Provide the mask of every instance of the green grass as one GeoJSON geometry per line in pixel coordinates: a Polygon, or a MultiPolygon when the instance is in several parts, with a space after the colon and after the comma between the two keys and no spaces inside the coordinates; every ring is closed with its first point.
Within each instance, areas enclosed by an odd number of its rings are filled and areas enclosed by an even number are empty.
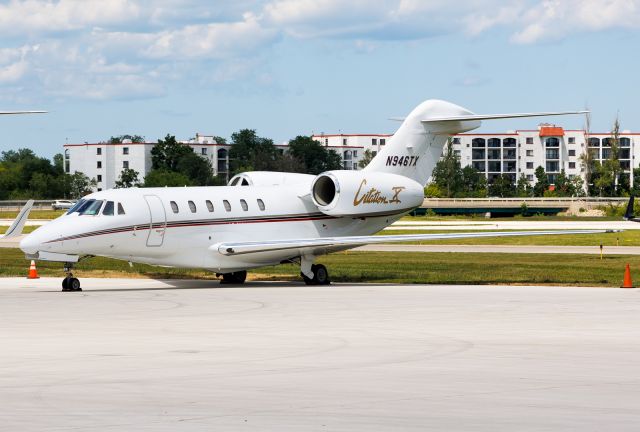
{"type": "MultiPolygon", "coordinates": [[[[540,254],[444,253],[419,253],[347,252],[320,257],[319,261],[328,267],[333,281],[340,282],[405,283],[482,284],[540,284],[617,287],[621,284],[625,264],[629,262],[634,270],[640,268],[640,257],[618,256],[605,256],[602,260],[596,255],[540,254]]],[[[124,276],[156,278],[190,278],[213,279],[216,275],[199,269],[171,269],[134,264],[132,269],[126,262],[104,258],[90,258],[78,264],[75,275],[79,277],[120,277],[124,276]]],[[[0,249],[0,276],[26,276],[29,263],[18,249],[0,249]]],[[[295,265],[282,265],[249,271],[250,278],[261,280],[299,280],[299,267],[295,265]]],[[[41,276],[63,277],[62,265],[58,263],[38,262],[38,271],[41,276]]]]}
{"type": "MultiPolygon", "coordinates": [[[[475,238],[461,239],[437,240],[429,240],[414,242],[406,242],[413,244],[437,244],[460,245],[545,245],[568,246],[598,246],[602,244],[605,246],[640,246],[640,230],[628,230],[623,232],[598,234],[556,235],[526,236],[514,237],[475,238]]],[[[486,232],[486,230],[462,230],[458,231],[430,230],[390,230],[383,231],[378,235],[393,235],[443,233],[486,232]]],[[[515,231],[513,230],[503,230],[506,231],[515,231]]]]}
{"type": "MultiPolygon", "coordinates": [[[[66,210],[32,210],[29,215],[29,219],[44,219],[48,220],[57,218],[66,212],[66,210]]],[[[0,211],[0,219],[14,219],[18,216],[18,211],[0,211]]]]}
{"type": "MultiPolygon", "coordinates": [[[[29,233],[33,231],[39,227],[36,226],[25,226],[23,229],[23,233],[29,233]]],[[[9,227],[7,226],[0,226],[0,234],[3,234],[9,227]]]]}

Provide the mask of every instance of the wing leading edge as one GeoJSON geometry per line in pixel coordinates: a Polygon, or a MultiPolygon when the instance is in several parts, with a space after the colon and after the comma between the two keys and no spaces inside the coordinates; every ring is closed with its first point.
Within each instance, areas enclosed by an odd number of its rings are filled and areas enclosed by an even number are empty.
{"type": "Polygon", "coordinates": [[[223,255],[230,256],[266,252],[289,250],[341,250],[368,244],[415,241],[450,239],[496,237],[508,237],[538,235],[594,234],[601,233],[620,232],[618,230],[557,230],[553,231],[518,231],[496,232],[450,233],[402,235],[366,236],[354,236],[280,240],[247,242],[229,242],[217,243],[209,247],[209,250],[216,251],[223,255]]]}

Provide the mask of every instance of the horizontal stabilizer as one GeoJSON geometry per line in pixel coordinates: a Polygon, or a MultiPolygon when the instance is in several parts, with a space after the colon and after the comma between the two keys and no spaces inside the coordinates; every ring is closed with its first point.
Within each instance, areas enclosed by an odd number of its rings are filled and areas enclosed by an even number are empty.
{"type": "Polygon", "coordinates": [[[479,115],[475,114],[455,116],[437,117],[421,120],[421,122],[426,123],[449,121],[468,121],[489,120],[496,119],[519,118],[550,116],[565,115],[586,114],[590,111],[568,111],[566,112],[552,112],[530,113],[495,114],[488,114],[484,115],[480,114],[479,115]]]}

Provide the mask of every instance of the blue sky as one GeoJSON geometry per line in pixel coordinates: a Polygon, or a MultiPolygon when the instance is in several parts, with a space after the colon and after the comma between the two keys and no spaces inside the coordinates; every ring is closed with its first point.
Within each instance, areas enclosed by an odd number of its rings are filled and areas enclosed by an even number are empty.
{"type": "MultiPolygon", "coordinates": [[[[302,133],[392,133],[397,124],[386,119],[405,115],[417,104],[428,98],[446,99],[478,113],[497,113],[591,108],[593,131],[607,131],[618,113],[623,129],[640,131],[639,85],[640,0],[481,0],[457,1],[383,0],[379,1],[315,0],[214,1],[188,0],[12,0],[0,2],[0,109],[49,109],[47,116],[0,117],[0,151],[28,147],[47,157],[61,151],[64,142],[95,142],[124,133],[141,134],[151,141],[170,133],[183,140],[199,133],[226,136],[242,128],[251,128],[279,143],[302,133]]],[[[537,120],[503,120],[484,124],[481,130],[498,132],[519,128],[535,128],[537,120]]],[[[582,117],[555,119],[567,128],[581,128],[582,117]]]]}

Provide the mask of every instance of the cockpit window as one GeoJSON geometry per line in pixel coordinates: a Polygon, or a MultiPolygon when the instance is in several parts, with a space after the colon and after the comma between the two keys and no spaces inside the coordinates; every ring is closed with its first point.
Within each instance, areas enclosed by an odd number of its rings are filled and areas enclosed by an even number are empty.
{"type": "Polygon", "coordinates": [[[73,213],[79,210],[80,207],[84,204],[86,200],[82,199],[81,199],[76,203],[68,210],[66,214],[68,215],[73,213]]]}
{"type": "Polygon", "coordinates": [[[104,207],[102,214],[106,216],[113,216],[114,214],[114,202],[112,201],[107,201],[104,207]]]}
{"type": "Polygon", "coordinates": [[[118,215],[124,215],[125,213],[125,211],[121,203],[118,203],[118,215]]]}
{"type": "Polygon", "coordinates": [[[105,202],[102,200],[88,200],[86,205],[84,206],[80,212],[81,215],[90,215],[94,216],[98,214],[102,205],[105,202]]]}

